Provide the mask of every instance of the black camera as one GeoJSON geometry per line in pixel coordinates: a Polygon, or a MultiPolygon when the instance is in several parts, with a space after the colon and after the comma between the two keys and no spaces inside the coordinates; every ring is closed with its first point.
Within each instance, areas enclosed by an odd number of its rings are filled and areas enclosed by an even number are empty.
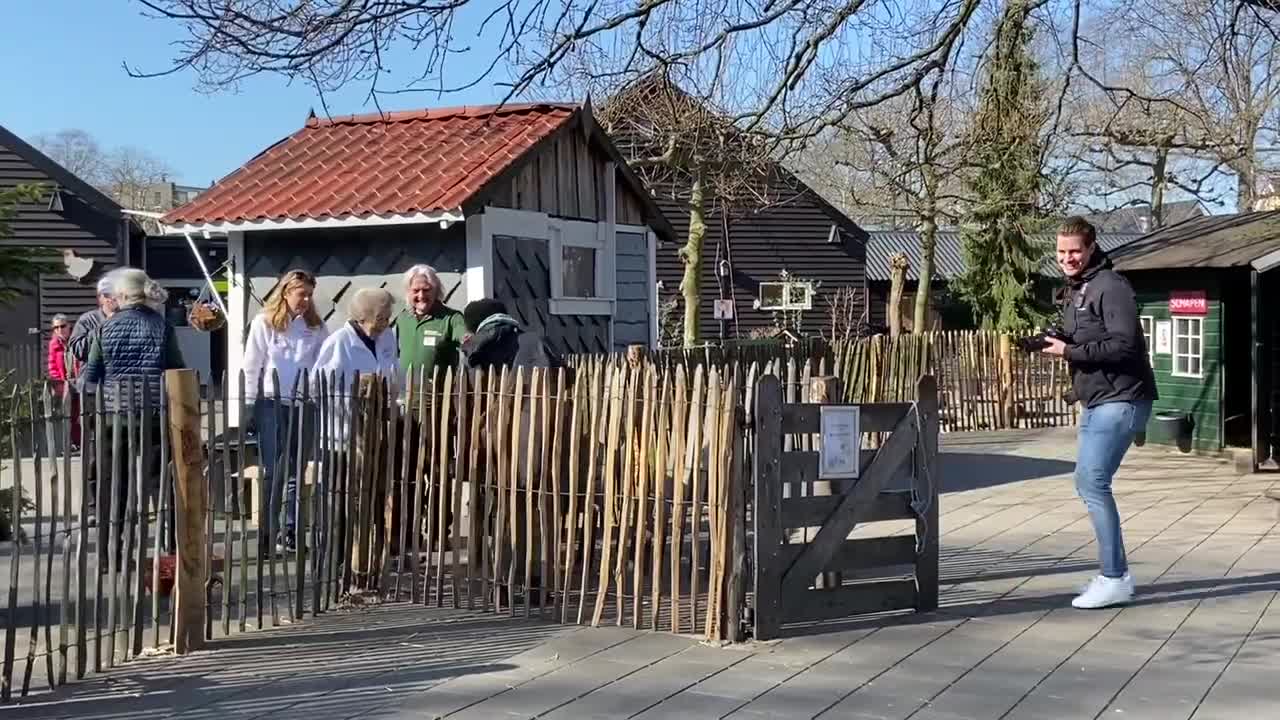
{"type": "Polygon", "coordinates": [[[1049,338],[1052,338],[1065,341],[1065,335],[1058,328],[1051,328],[1027,337],[1019,338],[1013,341],[1016,347],[1026,354],[1034,353],[1040,351],[1049,346],[1049,338]]]}

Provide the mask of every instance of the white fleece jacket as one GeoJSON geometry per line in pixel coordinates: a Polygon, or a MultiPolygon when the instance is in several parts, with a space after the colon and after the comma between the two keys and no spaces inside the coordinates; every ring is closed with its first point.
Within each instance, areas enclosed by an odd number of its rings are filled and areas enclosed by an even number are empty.
{"type": "Polygon", "coordinates": [[[362,377],[377,374],[389,379],[394,393],[398,393],[400,369],[398,359],[398,347],[395,334],[387,329],[375,339],[375,352],[371,351],[350,323],[345,323],[325,340],[319,352],[312,376],[312,394],[319,393],[318,381],[323,376],[329,384],[330,407],[335,417],[327,440],[340,446],[346,444],[353,382],[357,372],[362,377]]]}
{"type": "MultiPolygon", "coordinates": [[[[259,377],[262,381],[263,393],[266,397],[280,397],[287,400],[291,398],[300,371],[312,369],[321,347],[330,332],[323,324],[314,328],[308,326],[303,318],[294,318],[283,331],[277,331],[268,324],[263,315],[259,313],[250,324],[243,362],[245,377],[246,399],[251,402],[257,398],[259,377]],[[280,389],[275,386],[275,375],[279,377],[280,389]]],[[[299,395],[303,391],[299,385],[299,395]]]]}

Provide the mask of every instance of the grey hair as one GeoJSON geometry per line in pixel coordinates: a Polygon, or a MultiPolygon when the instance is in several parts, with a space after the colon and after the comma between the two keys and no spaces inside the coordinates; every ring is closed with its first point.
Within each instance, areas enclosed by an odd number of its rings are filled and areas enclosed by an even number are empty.
{"type": "Polygon", "coordinates": [[[97,294],[108,296],[113,295],[115,288],[115,279],[121,272],[131,268],[116,268],[103,274],[97,282],[96,287],[97,294]]]}
{"type": "Polygon", "coordinates": [[[68,315],[61,313],[56,313],[51,319],[51,325],[55,326],[60,322],[64,324],[68,322],[68,315]]]}
{"type": "Polygon", "coordinates": [[[356,292],[348,309],[348,318],[357,323],[373,321],[379,314],[385,314],[389,319],[394,303],[394,299],[390,292],[382,288],[363,288],[356,292]]]}
{"type": "Polygon", "coordinates": [[[142,270],[134,268],[125,268],[115,271],[112,286],[112,295],[121,309],[137,306],[148,302],[148,285],[151,281],[148,275],[142,270]]]}
{"type": "Polygon", "coordinates": [[[167,290],[154,280],[148,279],[145,285],[145,292],[146,298],[145,302],[150,308],[159,312],[163,311],[168,300],[169,294],[167,290]]]}
{"type": "Polygon", "coordinates": [[[407,291],[415,278],[419,276],[425,276],[438,295],[443,287],[436,271],[432,266],[424,264],[416,264],[408,269],[403,276],[403,285],[407,291]]]}

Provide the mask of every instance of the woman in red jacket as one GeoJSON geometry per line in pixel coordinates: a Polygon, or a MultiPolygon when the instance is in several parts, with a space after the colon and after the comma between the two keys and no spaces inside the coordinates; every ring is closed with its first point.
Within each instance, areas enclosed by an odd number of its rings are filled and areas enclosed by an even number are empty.
{"type": "Polygon", "coordinates": [[[75,362],[69,352],[68,342],[71,335],[72,327],[65,314],[56,314],[52,320],[52,331],[48,349],[47,372],[53,387],[55,397],[62,399],[68,392],[71,396],[71,444],[73,449],[78,449],[80,436],[78,399],[73,390],[70,382],[76,375],[75,362]]]}

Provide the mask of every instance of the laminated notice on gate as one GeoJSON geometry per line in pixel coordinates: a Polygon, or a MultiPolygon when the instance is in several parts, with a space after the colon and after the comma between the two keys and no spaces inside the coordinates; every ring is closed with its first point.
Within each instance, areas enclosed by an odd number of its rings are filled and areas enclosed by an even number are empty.
{"type": "Polygon", "coordinates": [[[820,407],[820,428],[821,442],[819,450],[819,479],[845,479],[859,477],[861,448],[860,407],[853,405],[825,405],[820,407]]]}

